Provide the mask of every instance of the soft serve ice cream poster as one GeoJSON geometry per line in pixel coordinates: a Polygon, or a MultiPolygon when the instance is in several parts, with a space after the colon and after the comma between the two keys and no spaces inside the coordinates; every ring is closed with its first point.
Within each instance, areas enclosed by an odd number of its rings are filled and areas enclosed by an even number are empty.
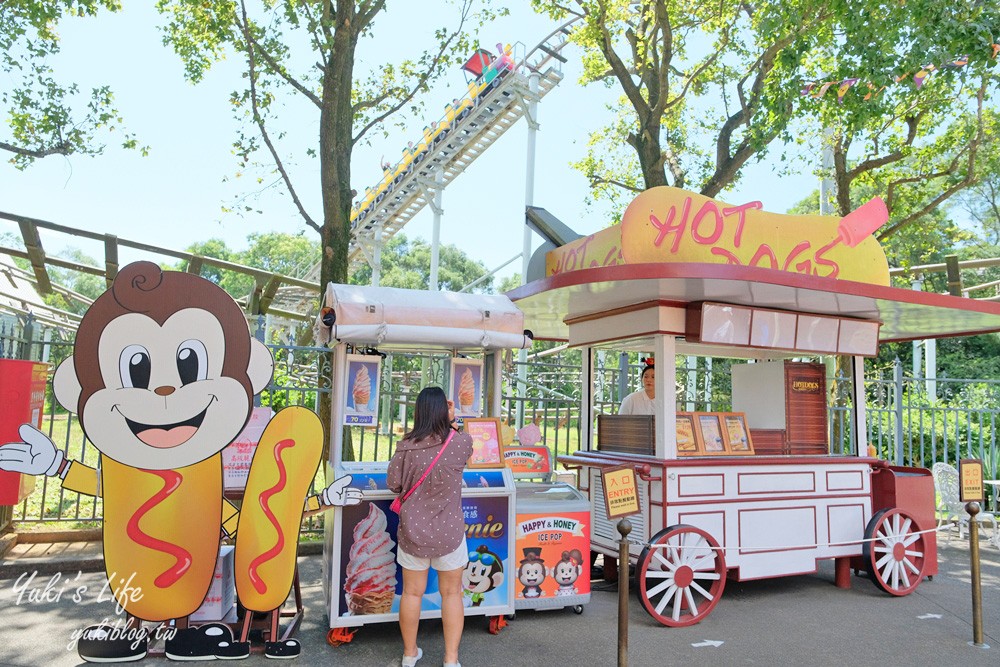
{"type": "MultiPolygon", "coordinates": [[[[396,562],[398,515],[388,509],[392,499],[380,499],[342,508],[337,530],[340,535],[339,546],[333,547],[339,554],[339,575],[334,577],[337,605],[335,609],[337,617],[345,620],[332,626],[390,620],[398,614],[402,587],[402,573],[396,562]]],[[[510,577],[512,538],[510,527],[513,517],[508,497],[464,497],[462,501],[470,559],[463,573],[463,603],[482,613],[493,612],[502,613],[513,601],[510,577]]],[[[422,604],[423,617],[439,617],[441,601],[436,572],[431,568],[422,604]]]]}
{"type": "Polygon", "coordinates": [[[353,426],[376,426],[381,357],[365,355],[347,355],[346,378],[345,414],[344,425],[353,426]]]}
{"type": "Polygon", "coordinates": [[[388,508],[392,500],[377,500],[343,508],[340,526],[342,534],[341,543],[340,614],[353,616],[385,614],[397,612],[402,576],[397,576],[396,549],[396,536],[398,525],[398,516],[388,508]]]}
{"type": "Polygon", "coordinates": [[[454,403],[456,417],[479,417],[481,413],[482,373],[483,366],[481,360],[458,358],[452,358],[451,365],[450,396],[454,403]]]}

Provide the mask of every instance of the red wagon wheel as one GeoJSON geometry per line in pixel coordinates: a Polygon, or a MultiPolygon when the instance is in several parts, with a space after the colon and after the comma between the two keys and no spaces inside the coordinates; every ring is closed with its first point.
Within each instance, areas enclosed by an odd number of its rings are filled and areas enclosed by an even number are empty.
{"type": "Polygon", "coordinates": [[[916,589],[922,579],[925,566],[926,543],[915,520],[906,512],[897,508],[887,508],[876,513],[869,522],[865,531],[866,540],[863,546],[863,557],[871,580],[884,591],[894,596],[904,596],[916,589]]]}
{"type": "Polygon", "coordinates": [[[640,554],[636,569],[637,589],[643,605],[649,614],[661,624],[672,627],[688,626],[699,622],[709,614],[717,603],[725,586],[726,568],[724,555],[715,539],[705,531],[689,525],[679,524],[664,529],[656,534],[640,554]]]}

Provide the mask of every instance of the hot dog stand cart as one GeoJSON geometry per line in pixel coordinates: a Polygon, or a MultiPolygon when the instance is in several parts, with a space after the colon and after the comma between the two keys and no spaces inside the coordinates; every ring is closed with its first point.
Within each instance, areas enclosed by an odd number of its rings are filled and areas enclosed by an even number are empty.
{"type": "MultiPolygon", "coordinates": [[[[398,516],[388,508],[395,496],[386,486],[387,460],[345,461],[343,455],[343,425],[377,426],[379,420],[377,391],[385,372],[378,364],[378,353],[442,352],[452,368],[446,393],[455,400],[458,415],[465,413],[467,431],[472,415],[500,416],[501,351],[530,346],[532,338],[524,331],[522,314],[507,297],[330,284],[327,289],[323,309],[316,328],[318,341],[333,348],[330,480],[345,474],[353,475],[351,484],[365,492],[361,505],[334,508],[325,523],[324,592],[333,643],[350,628],[370,623],[397,621],[403,579],[395,559],[398,516]],[[480,366],[465,367],[470,359],[482,359],[480,366]]],[[[488,570],[488,577],[466,587],[466,614],[499,618],[514,611],[514,554],[515,488],[511,471],[504,466],[499,441],[486,444],[496,448],[497,466],[465,470],[463,482],[462,502],[466,520],[468,548],[488,570]]],[[[440,618],[440,600],[435,572],[431,570],[421,618],[440,618]]],[[[474,433],[474,454],[479,443],[474,433]]]]}
{"type": "Polygon", "coordinates": [[[886,256],[869,233],[887,219],[878,199],[844,219],[821,216],[787,216],[764,213],[759,202],[733,206],[673,188],[654,188],[636,197],[618,225],[547,253],[546,277],[509,292],[537,339],[560,340],[583,349],[580,451],[557,459],[565,466],[579,469],[581,490],[589,496],[593,521],[592,548],[613,565],[619,536],[604,507],[601,470],[625,465],[637,470],[641,514],[631,518],[630,550],[639,595],[646,610],[663,625],[682,626],[700,622],[718,603],[727,579],[747,580],[816,572],[818,560],[835,559],[837,586],[850,587],[850,569],[865,569],[878,587],[893,595],[906,595],[937,570],[933,484],[928,470],[898,467],[867,456],[863,386],[864,357],[875,355],[878,343],[1000,331],[1000,304],[889,287],[886,256]],[[654,416],[599,415],[594,398],[595,361],[598,350],[652,352],[656,361],[654,416]],[[683,413],[675,408],[676,357],[682,354],[737,359],[732,368],[732,412],[683,413]],[[856,455],[829,455],[825,374],[818,358],[837,354],[852,358],[853,382],[851,437],[856,455]]]}

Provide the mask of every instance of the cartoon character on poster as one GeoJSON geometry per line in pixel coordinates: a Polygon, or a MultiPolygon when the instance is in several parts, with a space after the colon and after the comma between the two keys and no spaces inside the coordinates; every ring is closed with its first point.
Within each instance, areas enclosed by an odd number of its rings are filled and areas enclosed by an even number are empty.
{"type": "Polygon", "coordinates": [[[521,597],[528,598],[537,598],[543,595],[542,586],[547,572],[544,561],[541,555],[542,551],[540,547],[523,548],[524,558],[520,561],[517,573],[517,579],[522,586],[521,597]]]}
{"type": "Polygon", "coordinates": [[[381,357],[374,355],[347,355],[346,407],[345,412],[344,425],[353,426],[376,426],[381,357]]]}
{"type": "Polygon", "coordinates": [[[577,548],[569,551],[563,551],[560,560],[550,570],[552,578],[558,586],[554,596],[567,596],[579,594],[575,583],[583,571],[583,559],[582,554],[577,548]]]}
{"type": "Polygon", "coordinates": [[[502,558],[496,554],[490,551],[486,544],[482,544],[469,554],[469,560],[462,575],[463,593],[467,606],[477,607],[482,605],[487,594],[501,586],[504,578],[502,558]]]}
{"type": "Polygon", "coordinates": [[[250,655],[249,628],[254,612],[267,613],[272,630],[263,648],[267,657],[290,658],[301,652],[297,640],[278,640],[278,618],[293,581],[299,527],[304,512],[360,502],[360,491],[348,487],[350,476],[339,478],[317,495],[306,497],[320,459],[324,436],[318,416],[307,409],[295,406],[278,412],[266,427],[251,463],[241,512],[223,498],[222,450],[237,437],[249,420],[254,398],[271,380],[274,362],[266,346],[251,336],[242,310],[227,293],[210,281],[185,272],[163,271],[151,262],[137,262],[121,269],[109,290],[96,299],[80,322],[72,355],[57,367],[53,382],[54,395],[64,407],[77,413],[83,431],[101,454],[97,469],[67,458],[46,435],[27,424],[18,430],[22,441],[0,446],[0,469],[61,478],[63,488],[104,498],[104,556],[109,585],[126,617],[118,624],[101,623],[83,630],[76,644],[80,657],[89,662],[125,662],[144,658],[152,633],[164,638],[165,655],[172,660],[234,659],[250,655]],[[225,623],[213,622],[193,627],[188,617],[202,605],[212,583],[223,533],[235,539],[235,575],[238,600],[248,611],[238,638],[225,623]]]}
{"type": "Polygon", "coordinates": [[[588,525],[590,517],[589,511],[554,514],[519,514],[516,529],[516,543],[524,555],[519,565],[517,577],[522,587],[516,591],[516,599],[590,594],[590,582],[588,577],[583,577],[583,553],[589,552],[590,542],[588,525]]]}
{"type": "MultiPolygon", "coordinates": [[[[507,605],[511,583],[504,577],[510,555],[508,515],[510,508],[507,498],[497,497],[462,498],[462,508],[466,526],[466,542],[470,550],[469,559],[462,574],[463,593],[465,606],[478,607],[507,605]]],[[[502,479],[501,473],[484,473],[492,478],[502,479]]],[[[480,474],[481,480],[490,483],[480,474]]]]}
{"type": "Polygon", "coordinates": [[[478,360],[459,358],[453,358],[451,364],[450,397],[455,403],[455,418],[470,417],[477,417],[481,415],[482,361],[478,360]]]}

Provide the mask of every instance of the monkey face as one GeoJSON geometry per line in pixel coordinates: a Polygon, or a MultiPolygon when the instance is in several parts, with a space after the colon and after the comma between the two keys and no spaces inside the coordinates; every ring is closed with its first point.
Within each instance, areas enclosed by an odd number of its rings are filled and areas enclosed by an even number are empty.
{"type": "Polygon", "coordinates": [[[579,567],[572,562],[561,561],[553,568],[553,579],[559,584],[565,586],[569,585],[575,582],[579,575],[579,567]]]}
{"type": "Polygon", "coordinates": [[[99,365],[105,388],[98,390],[89,398],[81,415],[88,436],[102,453],[121,463],[144,469],[169,469],[187,466],[208,458],[232,442],[245,424],[252,405],[246,389],[236,380],[222,374],[226,346],[222,327],[214,315],[203,309],[182,309],[168,318],[161,327],[153,319],[138,313],[123,314],[109,322],[101,335],[98,348],[99,365]]]}
{"type": "Polygon", "coordinates": [[[485,564],[480,561],[470,561],[466,567],[462,574],[462,581],[464,590],[475,593],[485,593],[501,585],[503,578],[503,572],[496,570],[495,565],[485,564]]]}
{"type": "Polygon", "coordinates": [[[518,579],[522,585],[530,587],[539,586],[545,578],[545,568],[543,563],[539,562],[535,563],[525,563],[519,568],[518,579]]]}

